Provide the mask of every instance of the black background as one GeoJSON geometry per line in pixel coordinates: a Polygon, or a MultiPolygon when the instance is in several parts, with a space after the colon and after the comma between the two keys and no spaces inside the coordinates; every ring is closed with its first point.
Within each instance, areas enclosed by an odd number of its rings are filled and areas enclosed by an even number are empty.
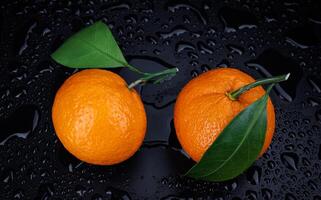
{"type": "MultiPolygon", "coordinates": [[[[319,1],[280,1],[274,0],[236,1],[117,1],[13,1],[1,1],[0,83],[0,199],[203,199],[321,199],[321,79],[321,6],[319,1]],[[158,71],[170,67],[177,66],[180,71],[176,77],[159,85],[147,85],[137,88],[143,99],[148,118],[148,129],[144,144],[136,154],[127,161],[115,166],[94,166],[80,162],[66,151],[55,135],[51,121],[51,107],[55,93],[66,78],[76,71],[59,65],[52,61],[49,56],[64,40],[77,31],[98,20],[102,20],[110,27],[129,63],[146,71],[158,71]],[[176,137],[172,122],[173,108],[177,94],[188,81],[199,74],[212,68],[232,66],[242,70],[257,78],[291,72],[291,80],[274,88],[271,97],[276,107],[277,127],[273,141],[268,152],[243,174],[233,180],[222,183],[213,183],[197,181],[179,176],[193,165],[193,161],[188,158],[181,149],[176,137]]],[[[139,77],[126,69],[116,69],[129,83],[139,77]]]]}

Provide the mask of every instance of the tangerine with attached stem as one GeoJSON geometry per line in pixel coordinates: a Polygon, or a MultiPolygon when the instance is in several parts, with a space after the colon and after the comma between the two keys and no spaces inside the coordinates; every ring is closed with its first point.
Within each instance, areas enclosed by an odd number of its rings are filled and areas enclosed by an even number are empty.
{"type": "Polygon", "coordinates": [[[146,115],[143,104],[140,97],[132,87],[138,84],[152,80],[156,81],[177,72],[175,68],[153,74],[147,73],[141,79],[144,81],[129,85],[118,75],[109,71],[98,69],[89,69],[78,72],[67,79],[60,88],[56,94],[52,110],[52,121],[57,135],[65,148],[72,154],[79,159],[88,163],[100,165],[110,165],[119,163],[129,158],[138,150],[142,143],[146,132],[146,115]]]}
{"type": "MultiPolygon", "coordinates": [[[[182,147],[193,160],[198,162],[209,147],[215,140],[222,131],[236,115],[249,105],[265,94],[262,84],[276,83],[288,79],[289,74],[281,76],[264,79],[256,81],[250,76],[239,70],[231,68],[221,68],[208,71],[190,81],[182,90],[178,96],[174,110],[174,124],[178,139],[182,147]]],[[[267,125],[265,141],[260,154],[261,155],[265,152],[271,143],[275,127],[275,114],[272,102],[269,97],[267,105],[267,125]]]]}

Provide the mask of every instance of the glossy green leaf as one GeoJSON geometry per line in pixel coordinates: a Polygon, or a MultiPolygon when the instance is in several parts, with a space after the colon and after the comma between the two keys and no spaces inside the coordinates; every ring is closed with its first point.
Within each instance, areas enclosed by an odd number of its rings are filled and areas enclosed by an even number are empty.
{"type": "Polygon", "coordinates": [[[103,23],[99,21],[90,26],[83,29],[72,36],[68,39],[51,55],[54,60],[59,63],[65,66],[73,68],[113,68],[127,66],[127,62],[124,57],[108,26],[103,23]]]}
{"type": "Polygon", "coordinates": [[[222,132],[205,153],[199,163],[193,166],[185,175],[198,179],[210,181],[223,181],[231,179],[237,176],[246,170],[258,157],[264,144],[267,120],[266,108],[268,96],[268,91],[264,96],[259,99],[246,108],[235,117],[222,132]]]}

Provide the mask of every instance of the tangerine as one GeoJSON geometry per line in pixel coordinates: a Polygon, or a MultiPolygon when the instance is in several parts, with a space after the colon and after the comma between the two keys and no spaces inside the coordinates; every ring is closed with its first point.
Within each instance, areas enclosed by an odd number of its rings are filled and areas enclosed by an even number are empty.
{"type": "MultiPolygon", "coordinates": [[[[238,99],[234,100],[230,99],[227,94],[255,81],[252,77],[239,70],[231,68],[221,68],[208,71],[190,81],[182,90],[178,96],[174,110],[174,124],[178,139],[182,147],[193,160],[198,162],[209,147],[229,123],[238,113],[265,94],[265,91],[262,86],[255,87],[240,95],[238,99]]],[[[274,133],[275,125],[275,116],[274,107],[269,97],[267,105],[267,126],[266,135],[263,147],[259,155],[261,155],[266,151],[270,144],[274,133]]]]}
{"type": "Polygon", "coordinates": [[[122,162],[132,156],[138,150],[142,143],[146,132],[146,116],[143,104],[140,97],[134,89],[129,89],[126,83],[121,77],[114,73],[109,71],[98,69],[89,69],[78,72],[67,79],[60,88],[56,94],[52,110],[52,121],[57,135],[65,148],[72,154],[79,159],[88,163],[100,165],[110,165],[122,162]]]}

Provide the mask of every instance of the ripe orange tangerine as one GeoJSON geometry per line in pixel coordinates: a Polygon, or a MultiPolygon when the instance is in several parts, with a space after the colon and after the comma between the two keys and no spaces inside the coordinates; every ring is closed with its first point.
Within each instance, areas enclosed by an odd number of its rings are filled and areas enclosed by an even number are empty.
{"type": "MultiPolygon", "coordinates": [[[[227,94],[255,81],[252,77],[239,70],[231,68],[221,68],[208,71],[193,79],[183,88],[178,97],[175,105],[174,114],[174,123],[178,139],[184,149],[194,161],[198,162],[209,147],[215,140],[222,131],[238,113],[265,94],[265,90],[260,86],[251,89],[240,95],[238,99],[234,100],[230,99],[227,94]]],[[[267,107],[267,127],[265,141],[260,156],[265,152],[271,143],[275,128],[275,116],[274,107],[269,97],[267,107]]]]}
{"type": "Polygon", "coordinates": [[[121,77],[114,73],[109,71],[97,69],[88,69],[77,73],[68,78],[59,89],[55,97],[52,109],[52,120],[57,135],[65,148],[72,154],[79,159],[88,163],[100,165],[110,165],[119,163],[129,158],[138,150],[142,143],[146,132],[146,116],[143,104],[140,97],[134,89],[129,89],[126,83],[121,77]]]}

